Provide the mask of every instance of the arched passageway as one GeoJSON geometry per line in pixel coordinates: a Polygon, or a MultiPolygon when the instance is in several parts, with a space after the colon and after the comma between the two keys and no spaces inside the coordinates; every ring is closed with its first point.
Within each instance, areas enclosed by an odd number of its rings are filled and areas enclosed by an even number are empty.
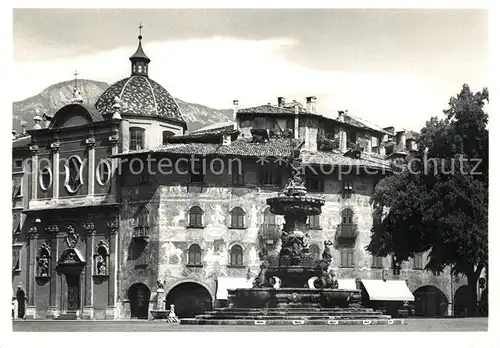
{"type": "Polygon", "coordinates": [[[471,297],[472,297],[471,291],[468,285],[463,285],[456,290],[454,297],[454,315],[457,316],[467,316],[469,311],[468,309],[470,306],[469,302],[471,301],[471,297]]]}
{"type": "Polygon", "coordinates": [[[417,289],[414,293],[415,300],[414,304],[415,308],[415,316],[436,317],[441,317],[446,315],[448,306],[448,300],[445,294],[435,286],[424,286],[417,289]]]}
{"type": "Polygon", "coordinates": [[[166,298],[166,304],[168,309],[171,304],[174,304],[176,313],[179,318],[191,318],[203,313],[212,309],[212,297],[206,288],[197,283],[191,282],[186,282],[178,285],[171,289],[166,298]]]}
{"type": "Polygon", "coordinates": [[[145,284],[141,283],[136,283],[129,287],[128,296],[130,303],[131,314],[131,318],[144,319],[148,319],[149,305],[149,301],[151,293],[149,289],[145,284]]]}

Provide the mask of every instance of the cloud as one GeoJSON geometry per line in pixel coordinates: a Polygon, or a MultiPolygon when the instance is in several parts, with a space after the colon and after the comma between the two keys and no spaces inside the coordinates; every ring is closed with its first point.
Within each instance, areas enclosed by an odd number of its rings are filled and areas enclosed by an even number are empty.
{"type": "MultiPolygon", "coordinates": [[[[287,57],[288,51],[300,48],[301,43],[294,38],[279,37],[262,40],[251,40],[221,37],[215,37],[208,39],[198,39],[175,41],[144,42],[143,48],[152,61],[150,65],[150,77],[160,83],[175,97],[217,108],[229,108],[233,99],[239,99],[241,107],[276,101],[276,97],[282,96],[304,102],[305,96],[318,95],[318,111],[335,118],[338,110],[348,109],[351,113],[381,126],[395,125],[401,127],[419,129],[431,116],[440,115],[450,96],[459,92],[462,82],[405,74],[397,74],[389,72],[371,73],[321,70],[292,62],[287,57]]],[[[14,96],[21,99],[38,93],[50,84],[71,79],[73,70],[78,69],[81,77],[112,83],[130,74],[130,63],[128,58],[135,50],[134,46],[73,57],[57,58],[51,61],[15,63],[15,77],[14,96]]]]}

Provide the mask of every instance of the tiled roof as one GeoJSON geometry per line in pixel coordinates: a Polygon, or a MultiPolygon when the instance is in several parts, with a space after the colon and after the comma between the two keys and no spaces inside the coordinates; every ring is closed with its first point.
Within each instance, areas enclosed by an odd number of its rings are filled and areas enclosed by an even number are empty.
{"type": "Polygon", "coordinates": [[[155,81],[146,76],[135,75],[121,80],[117,82],[104,91],[95,104],[95,107],[104,115],[109,115],[113,113],[114,98],[118,96],[121,100],[121,112],[125,114],[130,114],[140,116],[151,116],[174,121],[185,124],[178,105],[168,91],[155,81]]]}
{"type": "Polygon", "coordinates": [[[282,157],[289,156],[295,143],[294,139],[272,139],[265,143],[254,143],[243,139],[239,139],[234,141],[229,145],[202,143],[169,144],[150,150],[131,151],[127,153],[118,154],[117,156],[132,156],[136,154],[147,153],[184,154],[205,155],[224,155],[250,157],[282,157]]]}
{"type": "Polygon", "coordinates": [[[12,141],[12,148],[15,149],[24,148],[28,146],[31,142],[31,136],[29,135],[21,135],[12,141]]]}
{"type": "MultiPolygon", "coordinates": [[[[267,104],[263,105],[252,107],[240,109],[239,108],[238,113],[242,114],[246,114],[250,113],[255,114],[295,114],[295,109],[293,106],[291,107],[288,106],[282,107],[267,104]]],[[[303,107],[299,107],[299,114],[307,114],[307,111],[303,107]]]]}
{"type": "Polygon", "coordinates": [[[414,131],[410,130],[411,131],[407,131],[406,136],[406,140],[411,140],[409,139],[417,140],[419,138],[420,134],[414,131]]]}
{"type": "Polygon", "coordinates": [[[345,115],[343,116],[344,120],[340,121],[337,117],[337,121],[356,127],[365,129],[369,130],[373,130],[384,133],[385,134],[393,134],[386,130],[368,121],[349,115],[345,115]]]}
{"type": "Polygon", "coordinates": [[[377,168],[382,168],[389,169],[389,162],[383,159],[377,158],[363,152],[360,159],[356,159],[348,156],[346,156],[339,152],[330,152],[318,151],[314,152],[306,151],[301,151],[301,157],[304,164],[325,165],[333,165],[356,166],[362,167],[363,166],[377,168]]]}
{"type": "Polygon", "coordinates": [[[191,134],[195,134],[202,133],[210,132],[218,130],[233,129],[234,129],[235,125],[236,124],[232,121],[227,121],[223,122],[218,122],[192,131],[191,134]]]}

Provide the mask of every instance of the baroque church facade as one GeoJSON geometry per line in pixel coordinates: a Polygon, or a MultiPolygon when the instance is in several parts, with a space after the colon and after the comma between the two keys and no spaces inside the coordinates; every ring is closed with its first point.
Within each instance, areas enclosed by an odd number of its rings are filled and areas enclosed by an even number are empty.
{"type": "Polygon", "coordinates": [[[390,257],[372,257],[365,249],[370,239],[373,212],[370,199],[377,182],[390,172],[391,159],[404,156],[415,147],[414,134],[376,126],[341,111],[335,118],[316,114],[316,97],[307,97],[305,105],[278,97],[278,103],[242,108],[234,101],[234,123],[209,127],[189,133],[179,107],[168,91],[148,76],[150,60],[145,53],[140,35],[137,51],[130,57],[131,74],[108,88],[92,106],[84,104],[77,88],[72,102],[58,110],[52,118],[36,116],[34,129],[13,138],[13,301],[17,318],[148,319],[155,304],[156,289],[163,288],[166,295],[165,305],[175,304],[178,316],[188,317],[227,303],[227,288],[249,286],[258,271],[263,248],[271,255],[279,250],[282,217],[272,214],[265,201],[279,193],[288,177],[286,159],[293,149],[300,149],[309,194],[325,197],[322,215],[308,220],[311,251],[319,259],[325,239],[334,242],[332,267],[342,287],[356,286],[355,279],[379,281],[400,279],[413,295],[411,299],[393,298],[395,302],[412,301],[417,315],[443,315],[451,313],[456,292],[465,282],[445,272],[437,276],[425,271],[425,255],[418,255],[412,260],[398,263],[390,257]]]}

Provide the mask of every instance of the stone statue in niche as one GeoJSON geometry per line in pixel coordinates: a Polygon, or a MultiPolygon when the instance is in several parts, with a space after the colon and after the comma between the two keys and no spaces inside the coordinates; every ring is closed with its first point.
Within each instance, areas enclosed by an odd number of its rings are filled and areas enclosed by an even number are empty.
{"type": "Polygon", "coordinates": [[[73,248],[76,246],[78,239],[78,235],[76,234],[76,230],[74,225],[71,224],[67,226],[67,233],[66,242],[68,246],[68,248],[73,248]]]}
{"type": "Polygon", "coordinates": [[[46,257],[40,257],[38,261],[39,275],[39,276],[44,277],[48,277],[49,275],[49,259],[46,257]]]}
{"type": "Polygon", "coordinates": [[[106,261],[104,257],[101,255],[97,255],[96,260],[96,267],[97,275],[106,275],[107,273],[106,261]]]}
{"type": "Polygon", "coordinates": [[[163,289],[164,287],[164,285],[161,279],[158,279],[157,282],[157,289],[163,289]]]}

